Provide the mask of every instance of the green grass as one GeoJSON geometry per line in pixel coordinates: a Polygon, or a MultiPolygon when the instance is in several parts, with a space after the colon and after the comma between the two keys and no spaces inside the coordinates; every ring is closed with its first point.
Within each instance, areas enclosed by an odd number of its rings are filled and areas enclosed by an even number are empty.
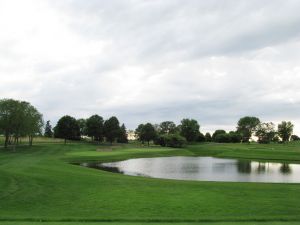
{"type": "Polygon", "coordinates": [[[39,224],[32,221],[50,221],[42,224],[73,224],[93,224],[92,222],[104,222],[102,224],[140,224],[152,222],[156,224],[167,224],[171,222],[186,224],[193,222],[219,222],[214,224],[269,224],[295,224],[300,223],[300,184],[240,183],[218,182],[179,181],[126,176],[82,167],[71,164],[67,162],[91,160],[103,161],[111,161],[142,157],[181,155],[195,156],[204,155],[212,155],[222,157],[235,157],[254,158],[262,160],[279,160],[300,162],[300,145],[295,143],[286,145],[230,144],[211,144],[191,145],[184,149],[174,149],[154,147],[149,148],[130,145],[121,145],[111,150],[108,146],[99,146],[82,143],[60,144],[51,144],[41,143],[32,147],[20,147],[14,152],[2,149],[0,151],[0,220],[0,224],[39,224]]]}

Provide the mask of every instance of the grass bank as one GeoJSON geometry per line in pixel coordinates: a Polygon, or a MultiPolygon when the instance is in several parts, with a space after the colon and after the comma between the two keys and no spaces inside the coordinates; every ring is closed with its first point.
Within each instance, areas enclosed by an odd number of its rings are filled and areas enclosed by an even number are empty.
{"type": "Polygon", "coordinates": [[[52,224],[94,224],[91,222],[102,222],[102,224],[131,224],[135,222],[139,224],[154,222],[158,224],[167,224],[171,222],[175,222],[183,224],[205,222],[217,222],[216,224],[257,224],[293,224],[300,222],[300,184],[237,183],[186,181],[179,181],[126,176],[72,165],[66,162],[93,160],[102,161],[112,161],[138,157],[146,157],[180,155],[196,156],[201,155],[213,155],[223,157],[237,157],[292,161],[300,161],[300,144],[281,145],[233,144],[215,145],[211,144],[191,145],[184,149],[173,149],[154,147],[149,148],[130,145],[123,145],[112,149],[106,146],[98,146],[84,143],[54,144],[43,143],[32,147],[18,147],[16,152],[0,149],[0,220],[0,224],[36,224],[32,221],[48,221],[52,224]]]}

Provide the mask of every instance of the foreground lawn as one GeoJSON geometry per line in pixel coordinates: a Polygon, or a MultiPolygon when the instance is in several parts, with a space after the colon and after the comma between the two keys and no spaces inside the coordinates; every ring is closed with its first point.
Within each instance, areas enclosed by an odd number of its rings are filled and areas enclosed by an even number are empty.
{"type": "Polygon", "coordinates": [[[212,144],[192,145],[183,150],[153,147],[147,148],[132,146],[120,146],[116,148],[79,143],[65,144],[41,144],[31,147],[19,147],[16,152],[0,149],[0,220],[0,224],[40,224],[31,221],[45,220],[54,222],[44,224],[71,224],[75,225],[84,224],[95,224],[94,221],[103,222],[98,224],[140,224],[152,222],[156,224],[167,224],[171,222],[181,222],[181,224],[196,224],[200,222],[219,222],[213,224],[279,224],[297,224],[300,219],[300,184],[233,183],[227,182],[205,182],[168,180],[126,176],[82,167],[67,163],[87,160],[110,161],[119,160],[136,157],[145,157],[179,155],[216,155],[222,157],[240,157],[279,160],[289,160],[296,161],[300,160],[300,145],[296,144],[288,145],[261,145],[253,144],[247,145],[237,144],[217,145],[212,144]],[[75,221],[86,221],[85,223],[75,221]]]}
{"type": "MultiPolygon", "coordinates": [[[[160,223],[161,222],[154,223],[132,222],[128,223],[124,222],[76,222],[21,222],[17,221],[19,222],[6,222],[0,223],[0,225],[174,225],[174,223],[160,223]]],[[[297,225],[300,223],[298,222],[238,222],[239,225],[297,225]]],[[[203,222],[199,223],[175,223],[177,225],[237,225],[237,223],[235,222],[203,222]]]]}

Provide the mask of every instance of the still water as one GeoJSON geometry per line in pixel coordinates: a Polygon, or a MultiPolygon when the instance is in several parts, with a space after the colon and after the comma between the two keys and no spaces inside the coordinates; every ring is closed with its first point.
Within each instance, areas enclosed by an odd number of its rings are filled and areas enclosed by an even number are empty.
{"type": "Polygon", "coordinates": [[[231,159],[226,159],[211,157],[159,157],[157,158],[141,158],[109,163],[84,163],[80,165],[94,168],[135,176],[143,176],[157,178],[184,180],[219,181],[248,182],[288,183],[300,183],[300,164],[275,163],[271,162],[262,162],[231,159]]]}

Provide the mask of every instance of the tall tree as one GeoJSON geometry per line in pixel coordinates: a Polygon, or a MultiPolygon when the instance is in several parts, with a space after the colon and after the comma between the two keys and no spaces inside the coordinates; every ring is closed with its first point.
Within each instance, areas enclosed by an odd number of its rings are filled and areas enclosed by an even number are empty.
{"type": "Polygon", "coordinates": [[[31,146],[34,135],[41,132],[41,129],[43,125],[43,121],[42,114],[38,112],[39,111],[28,102],[20,101],[12,99],[2,99],[0,102],[0,127],[5,137],[4,145],[6,148],[11,141],[14,136],[15,143],[19,143],[18,142],[19,137],[24,136],[29,136],[29,143],[31,146]]]}
{"type": "Polygon", "coordinates": [[[151,123],[147,123],[143,125],[139,125],[138,130],[139,140],[143,141],[142,142],[146,141],[148,144],[149,147],[150,141],[152,141],[156,138],[157,134],[157,133],[154,127],[151,123]]]}
{"type": "Polygon", "coordinates": [[[287,121],[282,121],[278,126],[278,133],[283,142],[287,142],[289,141],[291,136],[293,132],[293,128],[294,126],[290,121],[286,122],[287,121]]]}
{"type": "Polygon", "coordinates": [[[104,122],[103,131],[104,131],[104,135],[107,141],[111,143],[112,144],[119,136],[120,132],[120,128],[118,119],[114,116],[104,122]]]}
{"type": "Polygon", "coordinates": [[[143,130],[144,124],[139,124],[137,128],[135,130],[135,135],[139,141],[142,141],[140,142],[144,143],[143,136],[143,130]]]}
{"type": "Polygon", "coordinates": [[[271,122],[267,123],[261,123],[257,126],[255,135],[258,137],[258,142],[261,143],[270,143],[273,139],[274,138],[276,133],[275,130],[275,125],[271,122]]]}
{"type": "Polygon", "coordinates": [[[53,137],[53,133],[51,123],[50,125],[50,120],[49,120],[46,122],[44,136],[47,137],[53,137]]]}
{"type": "Polygon", "coordinates": [[[57,123],[57,124],[54,129],[54,136],[57,138],[62,138],[65,140],[65,144],[67,140],[80,140],[80,128],[78,124],[76,119],[73,117],[66,115],[59,119],[59,120],[57,123]]]}
{"type": "Polygon", "coordinates": [[[119,143],[128,143],[128,140],[126,128],[124,124],[125,123],[123,123],[120,128],[119,138],[118,136],[117,141],[119,143]]]}
{"type": "Polygon", "coordinates": [[[28,135],[29,141],[29,145],[31,146],[33,142],[33,139],[37,134],[40,135],[42,134],[42,128],[44,124],[43,118],[41,113],[39,113],[37,109],[33,106],[26,102],[21,102],[24,104],[25,120],[25,128],[24,133],[28,135]]]}
{"type": "Polygon", "coordinates": [[[211,134],[208,132],[205,134],[205,141],[207,142],[211,142],[212,140],[211,134]]]}
{"type": "Polygon", "coordinates": [[[177,132],[178,131],[177,127],[175,123],[171,121],[165,121],[161,123],[160,122],[159,129],[160,127],[159,132],[161,134],[173,134],[177,132]]]}
{"type": "Polygon", "coordinates": [[[259,124],[260,124],[260,120],[256,117],[245,116],[247,117],[240,118],[240,119],[238,122],[237,130],[242,136],[243,143],[244,142],[249,142],[249,140],[259,124]]]}
{"type": "Polygon", "coordinates": [[[220,130],[217,130],[213,133],[212,138],[213,141],[216,142],[218,138],[217,137],[218,135],[222,135],[227,133],[226,132],[225,130],[218,129],[220,130]]]}
{"type": "Polygon", "coordinates": [[[96,114],[97,115],[93,115],[86,120],[86,132],[89,137],[92,137],[92,140],[98,141],[102,141],[103,139],[104,133],[103,129],[104,123],[104,121],[102,117],[96,114]]]}
{"type": "Polygon", "coordinates": [[[184,119],[181,121],[180,130],[181,128],[180,133],[183,137],[185,137],[188,142],[196,141],[199,135],[200,131],[199,132],[200,126],[196,120],[192,119],[184,119]]]}

